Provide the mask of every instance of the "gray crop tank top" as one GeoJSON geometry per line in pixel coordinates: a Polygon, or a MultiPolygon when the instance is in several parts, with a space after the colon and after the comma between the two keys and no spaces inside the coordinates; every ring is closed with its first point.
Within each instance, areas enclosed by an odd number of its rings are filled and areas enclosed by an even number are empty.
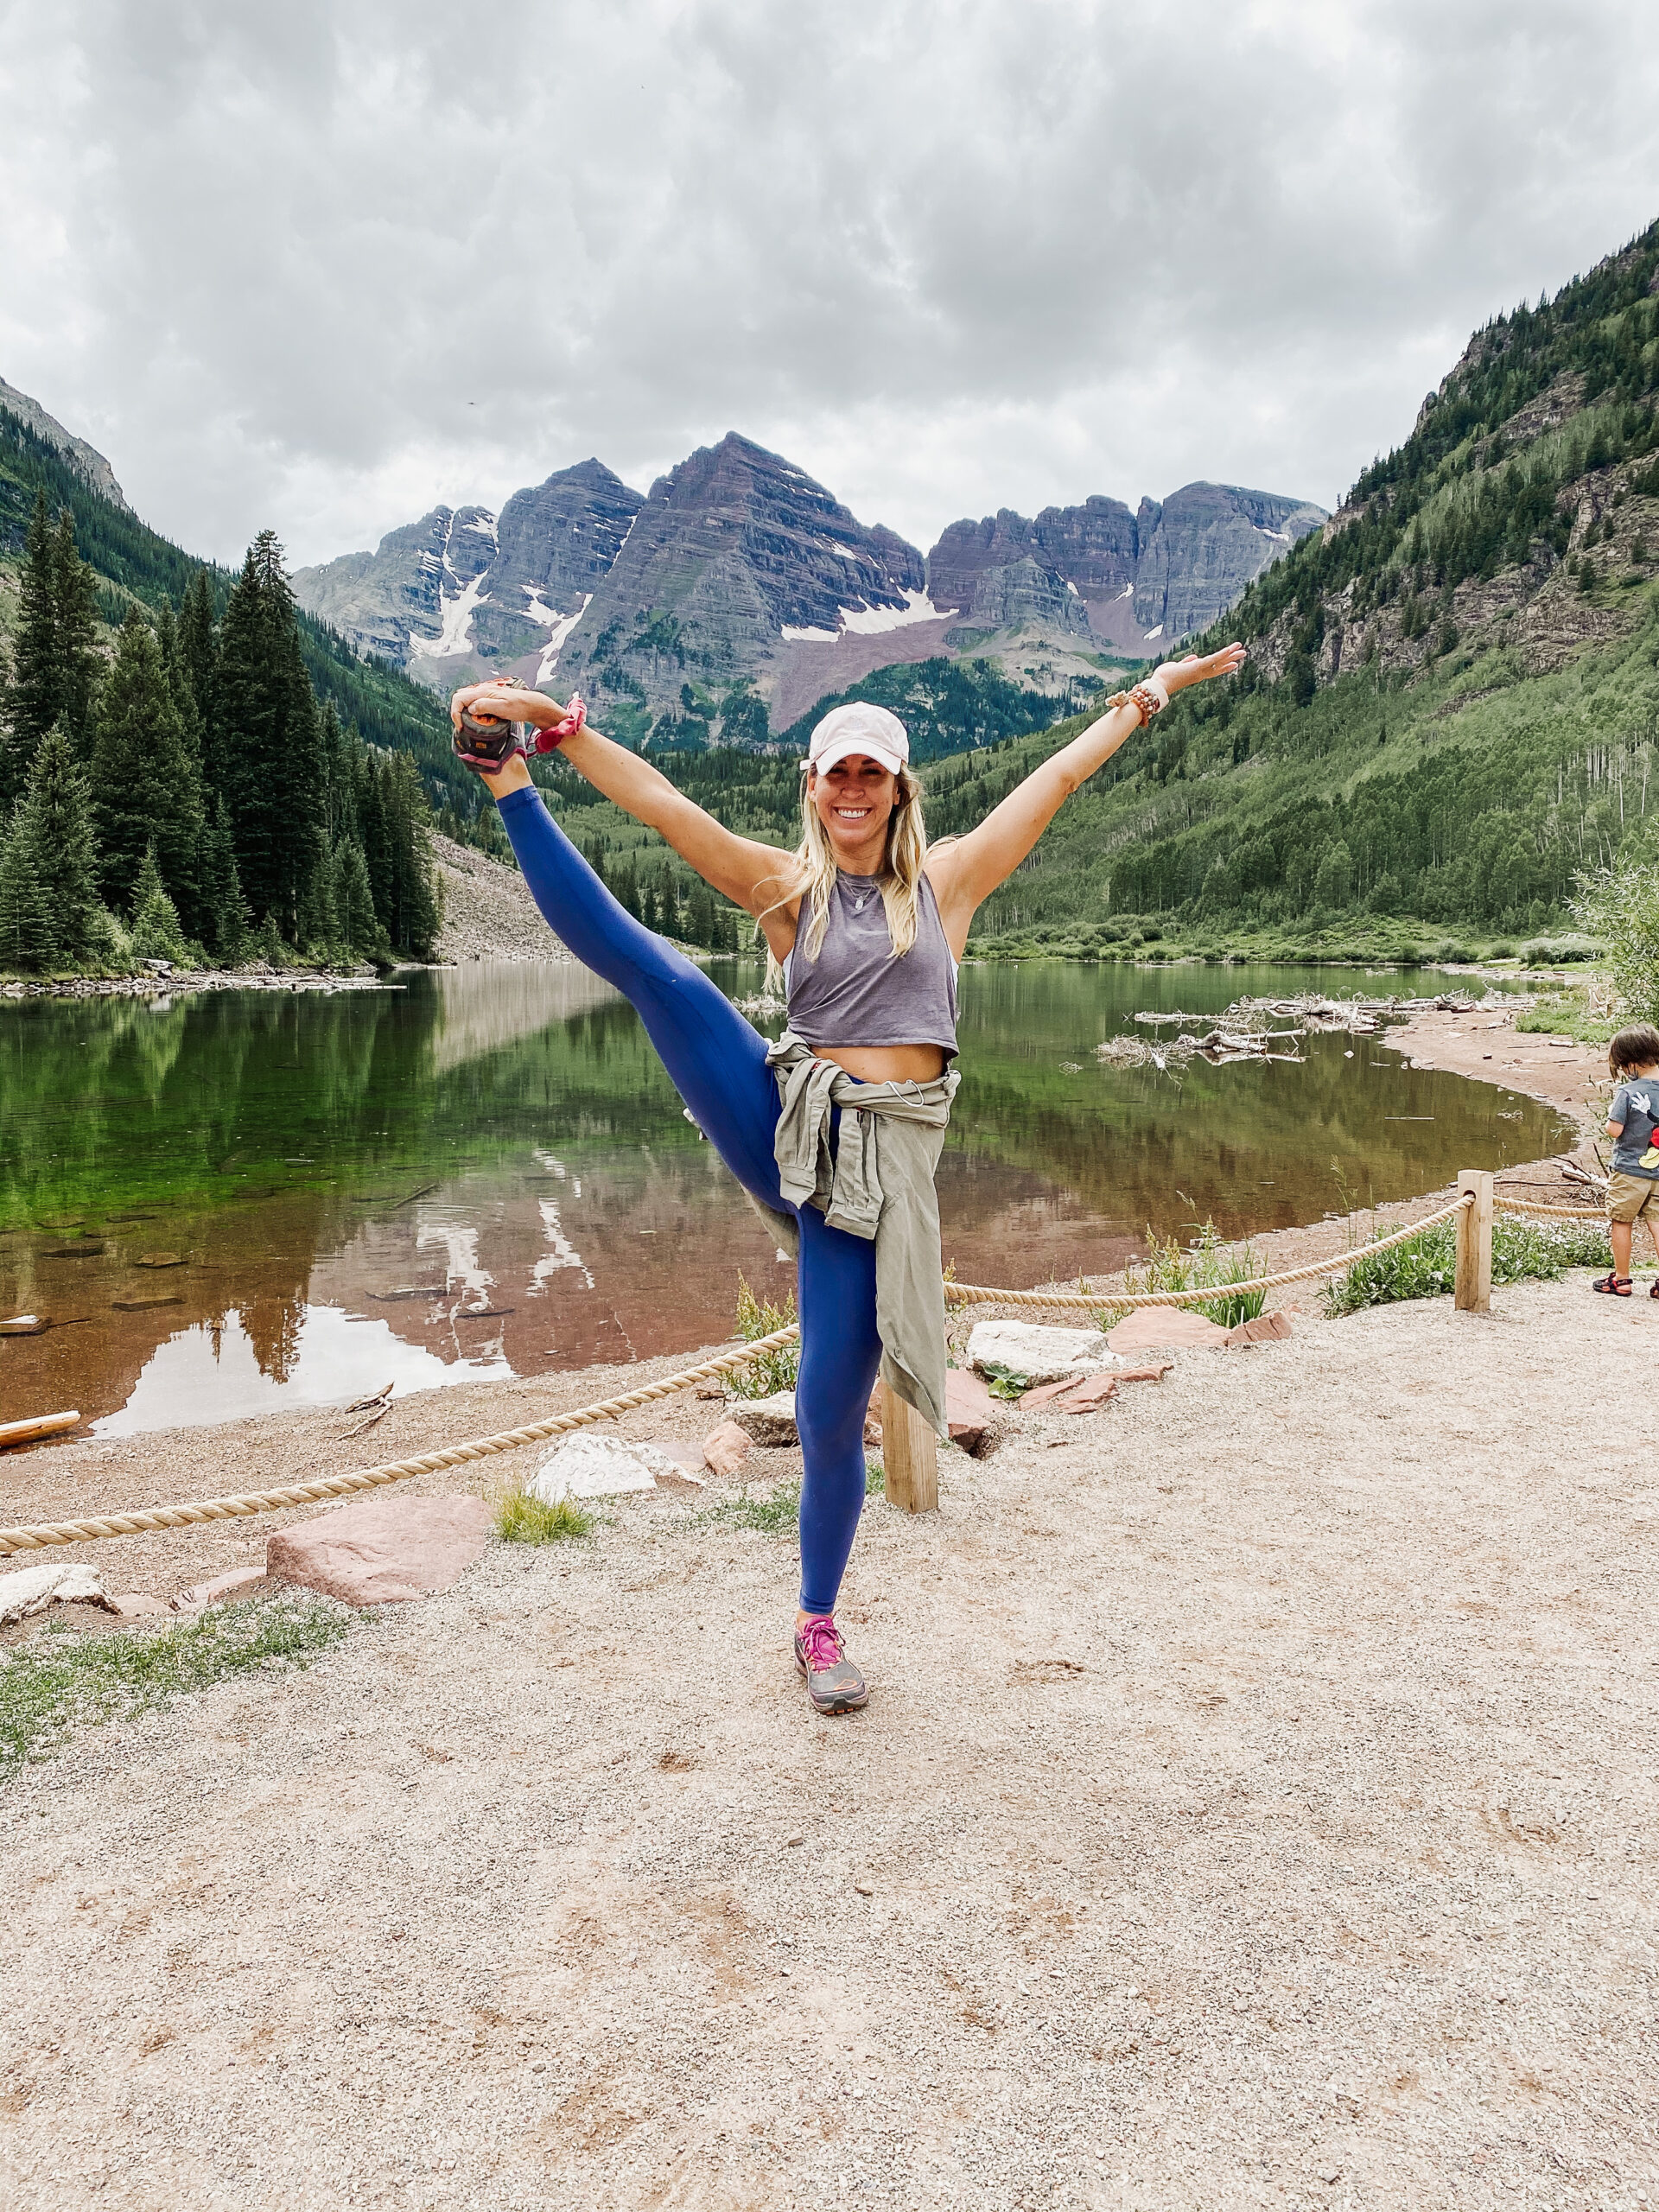
{"type": "Polygon", "coordinates": [[[830,905],[826,932],[816,962],[806,953],[806,901],[798,940],[785,965],[789,1028],[808,1046],[852,1046],[932,1044],[957,1053],[957,964],[946,941],[933,889],[925,874],[919,880],[916,943],[906,955],[894,958],[879,879],[838,872],[830,905]]]}

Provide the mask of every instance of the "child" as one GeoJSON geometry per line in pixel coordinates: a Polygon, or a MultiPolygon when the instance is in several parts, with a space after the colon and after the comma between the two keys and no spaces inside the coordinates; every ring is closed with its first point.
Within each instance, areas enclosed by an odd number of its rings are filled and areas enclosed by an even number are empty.
{"type": "MultiPolygon", "coordinates": [[[[1618,1032],[1609,1046],[1609,1070],[1618,1084],[1609,1109],[1607,1134],[1613,1141],[1612,1168],[1607,1198],[1613,1270],[1592,1286],[1599,1293],[1629,1298],[1634,1289],[1630,1274],[1633,1224],[1642,1217],[1659,1257],[1659,1030],[1643,1023],[1618,1032]]],[[[1659,1300],[1659,1281],[1649,1294],[1659,1300]]]]}

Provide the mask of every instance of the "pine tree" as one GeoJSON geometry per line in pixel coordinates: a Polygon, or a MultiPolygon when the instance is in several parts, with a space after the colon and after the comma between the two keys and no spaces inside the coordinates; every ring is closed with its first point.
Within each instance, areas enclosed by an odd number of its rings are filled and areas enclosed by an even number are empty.
{"type": "Polygon", "coordinates": [[[325,842],[332,848],[357,834],[355,751],[359,749],[342,727],[332,699],[323,705],[320,730],[320,750],[323,772],[325,842]]]}
{"type": "Polygon", "coordinates": [[[212,721],[219,646],[215,630],[213,593],[206,568],[198,569],[186,589],[179,615],[179,644],[197,709],[205,729],[212,721]]]}
{"type": "Polygon", "coordinates": [[[92,742],[96,697],[104,664],[97,646],[98,615],[95,570],[79,556],[72,515],[66,508],[60,514],[53,548],[54,574],[57,624],[57,653],[60,706],[53,721],[63,728],[73,746],[83,751],[92,742]]]}
{"type": "Polygon", "coordinates": [[[27,796],[17,813],[17,829],[27,845],[31,869],[46,900],[57,963],[68,967],[84,966],[93,950],[99,911],[95,848],[85,772],[60,728],[52,730],[39,748],[27,796]]]}
{"type": "Polygon", "coordinates": [[[19,808],[0,843],[0,970],[38,972],[53,967],[58,951],[47,892],[39,877],[35,849],[19,808]]]}
{"type": "Polygon", "coordinates": [[[339,938],[344,951],[362,958],[377,957],[389,949],[375,913],[366,862],[360,845],[349,838],[336,848],[334,897],[339,938]]]}
{"type": "Polygon", "coordinates": [[[199,779],[204,755],[205,731],[183,644],[181,628],[172,607],[164,601],[157,616],[155,633],[169,693],[179,715],[188,755],[199,779]]]}
{"type": "Polygon", "coordinates": [[[279,542],[269,530],[254,541],[230,597],[220,631],[213,708],[214,753],[232,818],[244,892],[255,912],[271,915],[289,944],[298,939],[301,901],[325,848],[325,785],[321,719],[301,654],[296,613],[279,542]]]}
{"type": "Polygon", "coordinates": [[[438,883],[430,851],[430,808],[414,763],[406,753],[391,755],[385,762],[385,804],[391,861],[392,893],[391,910],[383,919],[391,946],[420,960],[430,956],[442,917],[438,883]]]}
{"type": "Polygon", "coordinates": [[[228,965],[236,964],[245,955],[250,920],[241,891],[229,816],[222,794],[215,792],[207,813],[200,845],[198,874],[199,908],[204,925],[197,932],[215,957],[228,965]]]}
{"type": "Polygon", "coordinates": [[[147,847],[133,890],[132,950],[137,959],[162,959],[176,963],[186,958],[186,949],[178,912],[164,886],[154,844],[147,847]]]}
{"type": "Polygon", "coordinates": [[[200,807],[180,718],[167,684],[157,640],[136,608],[130,610],[118,636],[116,658],[99,691],[92,763],[94,818],[100,853],[100,877],[105,896],[124,912],[135,913],[134,889],[146,849],[153,845],[163,884],[175,902],[194,918],[197,903],[196,867],[201,821],[200,807]]]}
{"type": "Polygon", "coordinates": [[[13,639],[13,661],[4,702],[10,733],[0,753],[0,819],[7,816],[26,785],[35,749],[54,725],[62,700],[59,656],[55,559],[44,493],[39,491],[27,530],[19,582],[19,603],[13,639]]]}

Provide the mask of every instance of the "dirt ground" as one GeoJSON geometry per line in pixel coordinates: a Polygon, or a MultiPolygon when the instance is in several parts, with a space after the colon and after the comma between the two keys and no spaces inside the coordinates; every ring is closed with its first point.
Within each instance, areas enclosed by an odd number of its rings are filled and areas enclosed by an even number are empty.
{"type": "MultiPolygon", "coordinates": [[[[793,1546],[711,1520],[708,1498],[620,1502],[590,1541],[531,1551],[494,1545],[452,1593],[366,1616],[308,1674],[245,1676],[137,1725],[90,1731],[0,1790],[9,1966],[0,2023],[0,2182],[9,2207],[327,2207],[350,2205],[619,2208],[1468,2206],[1632,2207],[1659,2199],[1654,1573],[1659,1489],[1647,1446],[1659,1305],[1592,1299],[1584,1279],[1498,1292],[1492,1319],[1454,1316],[1445,1300],[1298,1323],[1293,1339],[1247,1352],[1191,1351],[1093,1416],[1028,1415],[995,1457],[943,1456],[939,1514],[913,1520],[871,1503],[842,1615],[874,1693],[864,1714],[825,1722],[807,1709],[788,1655],[793,1546]]],[[[353,1443],[326,1414],[32,1452],[7,1463],[5,1516],[187,1495],[400,1453],[616,1386],[600,1375],[426,1394],[353,1443]]],[[[85,1547],[120,1586],[168,1591],[259,1553],[271,1521],[85,1547]]],[[[632,1435],[694,1434],[720,1409],[683,1396],[620,1425],[632,1435]]],[[[513,1471],[504,1458],[418,1485],[442,1491],[513,1471]]]]}

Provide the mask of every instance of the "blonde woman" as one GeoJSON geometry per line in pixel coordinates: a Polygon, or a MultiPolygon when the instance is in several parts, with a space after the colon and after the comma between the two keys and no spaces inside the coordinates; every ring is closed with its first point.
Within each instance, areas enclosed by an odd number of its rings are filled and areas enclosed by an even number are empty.
{"type": "Polygon", "coordinates": [[[968,835],[930,849],[903,723],[868,702],[836,709],[815,728],[803,775],[801,844],[793,856],[729,832],[640,757],[588,728],[579,701],[565,709],[539,693],[491,683],[458,691],[452,704],[456,753],[483,776],[540,910],[573,953],[630,998],[695,1121],[798,1254],[802,1346],[796,1402],[804,1470],[800,1513],[801,1580],[794,1653],[813,1707],[824,1714],[861,1708],[868,1692],[836,1629],[833,1612],[864,1499],[863,1420],[876,1371],[938,1429],[944,1429],[944,1310],[934,1173],[957,1083],[956,973],[977,906],[1020,866],[1065,800],[1182,688],[1236,671],[1245,656],[1238,646],[1164,665],[1038,768],[968,835]],[[533,785],[512,725],[531,725],[537,750],[557,747],[597,791],[662,836],[715,889],[755,917],[787,983],[788,1029],[771,1047],[698,968],[624,912],[556,826],[533,785]]]}

